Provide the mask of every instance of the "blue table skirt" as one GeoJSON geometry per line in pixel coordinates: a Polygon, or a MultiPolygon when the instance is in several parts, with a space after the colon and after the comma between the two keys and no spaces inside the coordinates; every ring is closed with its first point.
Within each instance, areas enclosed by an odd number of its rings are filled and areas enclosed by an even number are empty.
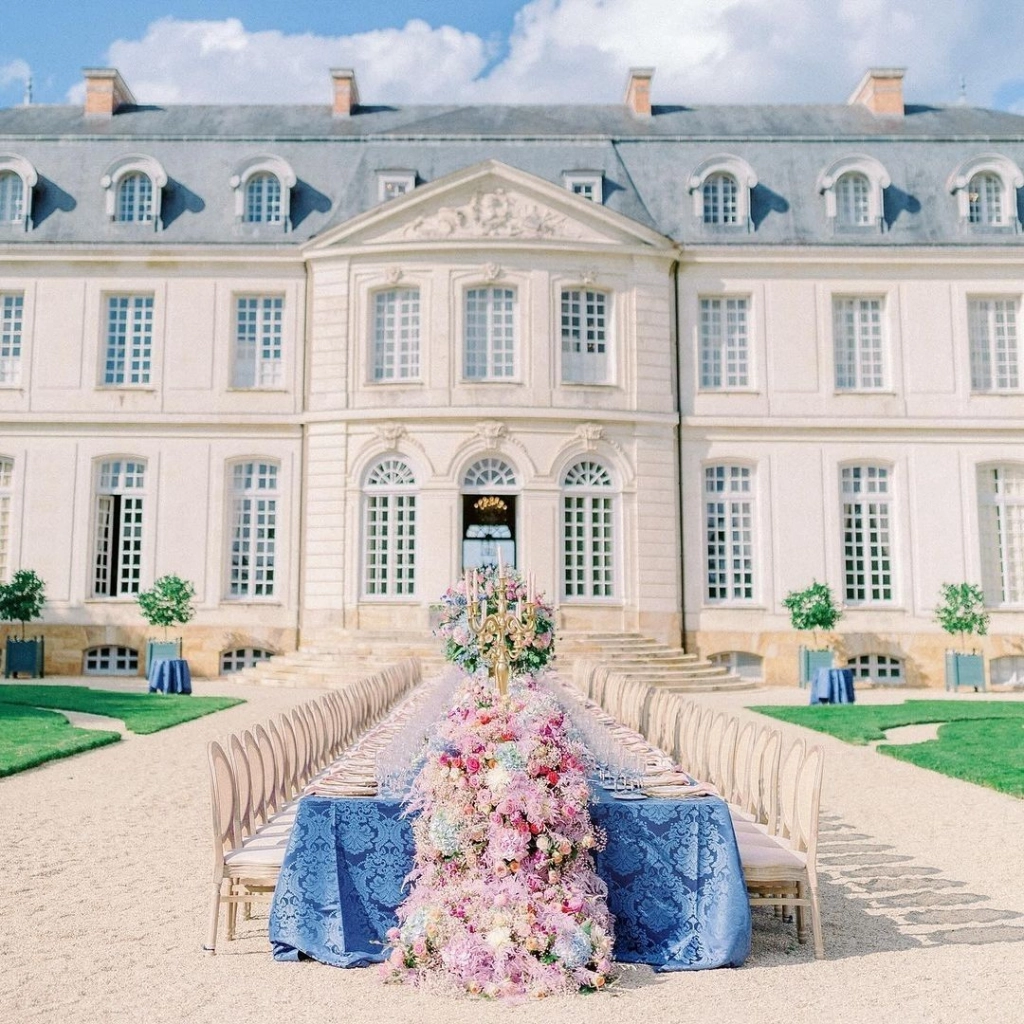
{"type": "Polygon", "coordinates": [[[153,661],[150,668],[149,683],[149,692],[156,692],[176,694],[191,694],[192,690],[189,666],[187,661],[183,659],[158,659],[153,661]]]}
{"type": "MultiPolygon", "coordinates": [[[[593,821],[608,832],[608,847],[596,856],[596,869],[609,888],[609,908],[615,916],[615,960],[651,965],[662,972],[742,965],[750,950],[750,910],[732,823],[725,803],[719,799],[617,801],[603,796],[591,808],[593,821]]],[[[406,893],[403,883],[413,864],[414,845],[409,819],[401,817],[401,803],[392,800],[308,796],[301,800],[271,907],[269,933],[275,960],[297,960],[302,956],[340,967],[363,966],[384,960],[383,940],[406,893]]]]}
{"type": "Polygon", "coordinates": [[[852,669],[819,668],[815,673],[811,682],[810,693],[810,704],[824,703],[837,704],[855,703],[854,682],[854,677],[852,669]]]}

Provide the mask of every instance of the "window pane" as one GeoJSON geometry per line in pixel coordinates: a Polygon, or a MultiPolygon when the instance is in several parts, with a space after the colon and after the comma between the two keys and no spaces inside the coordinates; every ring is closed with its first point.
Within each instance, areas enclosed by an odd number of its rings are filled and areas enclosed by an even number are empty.
{"type": "Polygon", "coordinates": [[[888,468],[873,466],[843,467],[841,474],[844,566],[844,596],[847,601],[861,603],[892,601],[892,578],[890,522],[889,473],[888,468]]]}
{"type": "Polygon", "coordinates": [[[971,386],[973,391],[1017,391],[1020,386],[1017,325],[1018,317],[1018,300],[1014,298],[971,299],[968,303],[968,323],[971,370],[971,386]]]}
{"type": "Polygon", "coordinates": [[[279,179],[274,174],[257,174],[250,178],[246,186],[245,201],[245,221],[253,223],[280,223],[282,219],[281,188],[279,179]]]}
{"type": "Polygon", "coordinates": [[[0,293],[0,384],[17,385],[20,379],[23,309],[23,298],[22,294],[0,293]]]}
{"type": "Polygon", "coordinates": [[[752,472],[749,467],[729,465],[705,466],[704,491],[706,571],[706,596],[709,601],[752,600],[754,596],[754,543],[753,534],[754,514],[752,472]]]}
{"type": "Polygon", "coordinates": [[[515,372],[514,322],[515,292],[509,288],[469,289],[466,294],[465,321],[464,377],[471,379],[491,379],[512,378],[515,372]]]}
{"type": "Polygon", "coordinates": [[[734,224],[738,222],[738,186],[735,178],[728,174],[718,173],[710,175],[705,181],[702,189],[703,201],[703,221],[707,224],[734,224]]]}
{"type": "Polygon", "coordinates": [[[284,385],[282,337],[284,299],[280,296],[241,297],[236,300],[236,330],[235,357],[232,386],[240,388],[278,388],[284,385]]]}
{"type": "Polygon", "coordinates": [[[882,326],[883,300],[879,298],[833,298],[833,328],[836,389],[880,390],[885,387],[885,365],[882,326]]]}
{"type": "Polygon", "coordinates": [[[118,190],[116,220],[124,222],[150,222],[153,217],[153,187],[151,179],[147,175],[140,173],[132,173],[125,176],[118,185],[118,190]]]}
{"type": "Polygon", "coordinates": [[[20,222],[24,215],[24,184],[20,175],[12,172],[2,172],[0,176],[0,223],[20,222]]]}
{"type": "Polygon", "coordinates": [[[603,292],[584,290],[564,290],[561,294],[562,380],[568,383],[605,383],[608,379],[607,316],[607,298],[603,292]]]}
{"type": "Polygon", "coordinates": [[[13,496],[13,461],[9,459],[0,459],[0,582],[5,582],[9,579],[10,567],[11,533],[11,512],[13,496]]]}
{"type": "Polygon", "coordinates": [[[982,582],[987,604],[995,606],[1024,604],[1024,466],[1012,464],[986,467],[979,470],[979,497],[980,539],[982,551],[982,582]]]}
{"type": "Polygon", "coordinates": [[[368,596],[391,597],[413,596],[415,591],[416,545],[416,508],[415,479],[409,467],[399,459],[384,459],[368,474],[363,501],[364,561],[363,591],[368,596]]]}
{"type": "Polygon", "coordinates": [[[607,493],[612,487],[612,480],[607,470],[599,463],[588,460],[573,465],[565,476],[562,508],[563,590],[566,598],[610,598],[615,595],[614,504],[613,496],[607,493]]]}
{"type": "Polygon", "coordinates": [[[271,598],[275,594],[278,466],[272,463],[247,462],[235,464],[232,470],[232,519],[229,542],[228,595],[235,598],[271,598]]]}
{"type": "Polygon", "coordinates": [[[418,289],[403,289],[377,293],[374,306],[373,375],[375,380],[406,379],[419,377],[420,311],[418,289]]]}
{"type": "Polygon", "coordinates": [[[841,176],[835,186],[837,219],[841,226],[870,226],[869,180],[865,175],[858,173],[848,173],[841,176]]]}
{"type": "Polygon", "coordinates": [[[107,339],[103,383],[116,385],[147,385],[150,381],[152,352],[153,296],[126,295],[122,296],[109,296],[107,302],[107,339]]]}
{"type": "Polygon", "coordinates": [[[745,297],[731,298],[700,298],[700,387],[707,389],[746,387],[750,384],[748,356],[748,301],[745,297]]]}

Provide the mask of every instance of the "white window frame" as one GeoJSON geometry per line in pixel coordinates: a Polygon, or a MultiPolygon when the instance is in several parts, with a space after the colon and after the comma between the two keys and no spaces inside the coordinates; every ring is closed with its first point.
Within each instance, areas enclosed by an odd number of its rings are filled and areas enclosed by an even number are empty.
{"type": "Polygon", "coordinates": [[[837,209],[836,220],[837,227],[872,227],[871,193],[872,185],[870,179],[859,170],[849,170],[837,177],[834,188],[837,209]]]}
{"type": "Polygon", "coordinates": [[[1021,389],[1021,380],[1019,327],[1021,308],[1020,297],[1012,295],[968,296],[968,328],[971,392],[976,393],[1018,393],[1021,389]]]}
{"type": "Polygon", "coordinates": [[[722,461],[703,465],[702,504],[704,566],[703,597],[707,605],[750,605],[756,602],[758,581],[757,564],[757,527],[756,478],[755,466],[738,462],[722,461]]]}
{"type": "Polygon", "coordinates": [[[836,392],[868,392],[889,390],[889,364],[886,295],[832,295],[832,316],[834,383],[836,392]]]}
{"type": "Polygon", "coordinates": [[[405,382],[419,380],[421,376],[421,347],[422,293],[417,285],[379,289],[369,293],[371,320],[370,336],[371,346],[369,365],[371,383],[405,382]]]}
{"type": "Polygon", "coordinates": [[[519,289],[513,285],[470,285],[463,291],[462,352],[462,380],[468,383],[500,383],[513,382],[518,379],[519,361],[519,289]],[[487,295],[487,300],[482,312],[485,330],[474,347],[471,363],[471,316],[470,303],[476,295],[487,295]],[[499,311],[494,307],[497,301],[510,303],[510,309],[499,311]],[[484,372],[470,372],[478,367],[484,372]],[[497,329],[503,331],[503,336],[496,334],[497,329]]]}
{"type": "Polygon", "coordinates": [[[24,293],[0,291],[0,387],[18,387],[21,383],[25,310],[24,293]]]}
{"type": "Polygon", "coordinates": [[[234,297],[234,343],[231,388],[243,390],[282,390],[285,385],[284,334],[285,295],[280,294],[239,294],[234,297]]]}
{"type": "Polygon", "coordinates": [[[714,391],[747,390],[752,387],[751,362],[752,347],[750,335],[751,321],[751,297],[747,295],[699,295],[698,300],[698,382],[700,390],[714,391]]]}
{"type": "Polygon", "coordinates": [[[362,562],[361,599],[377,601],[408,601],[415,598],[416,584],[418,488],[415,473],[401,455],[390,455],[377,460],[366,475],[362,491],[362,562]]]}
{"type": "Polygon", "coordinates": [[[824,197],[826,217],[833,226],[842,229],[872,229],[881,230],[884,226],[884,190],[891,185],[891,178],[885,167],[875,157],[860,154],[843,157],[835,161],[822,171],[818,178],[816,186],[817,192],[824,197]],[[836,188],[838,182],[849,174],[860,174],[868,180],[869,185],[867,199],[867,224],[845,224],[840,221],[838,200],[836,188]]]}
{"type": "Polygon", "coordinates": [[[891,607],[895,601],[894,530],[895,525],[892,466],[876,463],[852,463],[840,466],[840,512],[843,573],[843,600],[845,604],[861,607],[883,606],[891,607]]]}
{"type": "Polygon", "coordinates": [[[411,170],[382,170],[377,172],[377,194],[378,202],[386,202],[407,194],[414,190],[416,183],[416,172],[411,170]]]}
{"type": "Polygon", "coordinates": [[[1024,172],[1017,163],[1000,154],[984,154],[967,159],[954,170],[947,182],[947,189],[956,199],[958,216],[962,225],[969,230],[980,230],[1004,228],[1020,228],[1017,191],[1024,186],[1024,172]],[[1001,182],[1002,193],[1000,198],[1001,219],[995,222],[972,220],[972,184],[978,175],[990,174],[1001,182]]]}
{"type": "Polygon", "coordinates": [[[6,582],[10,578],[13,546],[14,465],[14,458],[0,456],[0,583],[6,582]]]}
{"type": "Polygon", "coordinates": [[[877,653],[867,653],[861,655],[853,656],[848,659],[848,666],[853,672],[856,679],[867,680],[890,686],[902,685],[906,683],[905,660],[896,656],[877,653]]]}
{"type": "Polygon", "coordinates": [[[241,648],[235,648],[220,652],[219,669],[221,675],[229,674],[253,667],[260,662],[267,661],[278,653],[267,648],[248,646],[241,648]]]}
{"type": "Polygon", "coordinates": [[[258,230],[262,228],[286,232],[291,230],[290,202],[292,190],[297,182],[296,174],[289,163],[278,156],[266,155],[248,160],[239,166],[229,180],[234,196],[234,214],[236,223],[244,223],[250,228],[258,230]],[[280,189],[278,217],[274,220],[249,220],[248,187],[251,180],[259,175],[268,175],[277,179],[280,189]]]}
{"type": "Polygon", "coordinates": [[[758,178],[750,164],[740,157],[730,154],[717,154],[700,163],[689,176],[687,187],[692,199],[694,219],[710,228],[742,228],[748,231],[751,226],[750,193],[758,185],[758,178]],[[735,219],[731,221],[708,220],[704,192],[704,187],[708,179],[715,175],[725,175],[733,179],[735,186],[735,219]]]}
{"type": "Polygon", "coordinates": [[[562,572],[562,596],[565,601],[615,601],[617,597],[617,490],[611,473],[599,459],[585,458],[574,462],[562,476],[561,526],[562,572]]]}
{"type": "Polygon", "coordinates": [[[284,220],[282,212],[282,189],[280,179],[274,174],[268,171],[261,171],[250,176],[244,188],[244,209],[243,222],[250,224],[280,224],[284,220]]]}
{"type": "Polygon", "coordinates": [[[588,286],[567,285],[559,289],[559,307],[561,350],[561,383],[577,385],[605,385],[611,383],[613,310],[611,293],[605,289],[588,286]]]}
{"type": "Polygon", "coordinates": [[[103,364],[101,370],[101,386],[117,388],[152,388],[152,376],[155,312],[155,296],[151,293],[109,293],[104,296],[104,333],[103,364]],[[126,303],[123,332],[118,327],[122,319],[113,320],[114,303],[126,303]]]}
{"type": "Polygon", "coordinates": [[[139,668],[139,650],[123,645],[103,644],[88,648],[83,653],[83,675],[108,675],[137,676],[139,668]]]}
{"type": "Polygon", "coordinates": [[[21,195],[18,208],[7,211],[8,215],[0,219],[0,226],[6,226],[29,230],[32,225],[32,207],[35,187],[38,181],[38,175],[33,165],[22,157],[11,154],[0,154],[0,177],[10,174],[21,183],[21,195]]]}
{"type": "Polygon", "coordinates": [[[978,469],[979,541],[981,550],[982,582],[986,605],[995,608],[1024,608],[1024,463],[1005,462],[985,464],[978,469]]]}
{"type": "Polygon", "coordinates": [[[158,161],[152,157],[141,155],[129,155],[110,164],[101,179],[101,185],[105,191],[105,204],[106,214],[109,220],[124,224],[139,224],[148,225],[155,230],[162,230],[162,205],[163,191],[167,184],[168,178],[166,172],[158,161]],[[121,186],[124,180],[131,175],[141,175],[149,179],[152,192],[149,216],[130,220],[120,220],[121,186]]]}
{"type": "Polygon", "coordinates": [[[90,591],[93,600],[135,598],[141,590],[145,532],[147,460],[131,456],[111,456],[96,460],[95,467],[94,507],[94,528],[92,536],[91,582],[90,591]]]}
{"type": "Polygon", "coordinates": [[[571,193],[584,199],[592,201],[599,205],[603,204],[603,173],[598,171],[565,171],[562,176],[564,187],[571,193]]]}
{"type": "Polygon", "coordinates": [[[254,457],[234,460],[228,464],[229,499],[227,505],[230,517],[227,536],[225,601],[256,603],[278,601],[278,559],[281,512],[281,468],[278,460],[254,457]]]}

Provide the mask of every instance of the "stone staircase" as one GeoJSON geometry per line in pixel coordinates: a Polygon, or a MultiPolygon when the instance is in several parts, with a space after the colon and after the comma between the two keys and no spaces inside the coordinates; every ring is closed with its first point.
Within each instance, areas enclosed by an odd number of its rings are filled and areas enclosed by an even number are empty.
{"type": "MultiPolygon", "coordinates": [[[[339,632],[287,654],[280,655],[233,675],[234,679],[271,686],[330,688],[370,675],[408,656],[419,657],[424,679],[441,672],[445,665],[441,643],[427,632],[397,633],[393,631],[354,630],[339,632]]],[[[619,671],[680,693],[753,689],[753,684],[721,667],[637,633],[562,632],[557,638],[555,668],[571,679],[573,663],[579,658],[614,665],[619,671]]]]}

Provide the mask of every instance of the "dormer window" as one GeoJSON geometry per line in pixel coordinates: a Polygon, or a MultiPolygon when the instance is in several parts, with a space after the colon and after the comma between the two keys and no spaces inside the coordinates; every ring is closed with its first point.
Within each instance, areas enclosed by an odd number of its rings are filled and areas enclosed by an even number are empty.
{"type": "Polygon", "coordinates": [[[162,193],[168,179],[163,167],[154,158],[146,156],[128,156],[120,159],[110,166],[100,182],[106,193],[106,212],[109,219],[119,223],[152,224],[158,231],[162,226],[161,217],[162,193]]]}
{"type": "Polygon", "coordinates": [[[956,169],[947,184],[951,193],[956,197],[960,221],[972,230],[1019,228],[1017,190],[1024,187],[1024,173],[1016,163],[1001,155],[986,155],[970,159],[956,169]]]}
{"type": "Polygon", "coordinates": [[[268,225],[279,230],[287,231],[291,229],[290,210],[291,190],[296,186],[297,178],[290,165],[281,158],[271,155],[248,159],[228,181],[235,194],[235,222],[251,225],[268,225]]]}
{"type": "Polygon", "coordinates": [[[412,191],[415,187],[416,179],[415,171],[404,170],[378,171],[378,201],[383,202],[393,199],[412,191]]]}
{"type": "Polygon", "coordinates": [[[0,155],[0,226],[16,226],[27,229],[31,224],[31,209],[33,189],[38,179],[35,169],[28,161],[21,157],[0,155]]]}
{"type": "Polygon", "coordinates": [[[708,227],[739,228],[746,230],[750,225],[750,190],[757,185],[757,177],[750,165],[739,157],[728,155],[717,155],[705,161],[695,169],[688,180],[688,187],[693,198],[695,218],[708,227]]]}
{"type": "Polygon", "coordinates": [[[824,196],[826,217],[833,226],[839,229],[870,229],[881,230],[884,222],[884,190],[890,186],[891,178],[883,165],[872,156],[854,155],[834,161],[819,177],[816,190],[824,196]]]}
{"type": "Polygon", "coordinates": [[[600,204],[603,202],[603,175],[599,172],[564,172],[563,181],[566,188],[573,194],[600,204]]]}

